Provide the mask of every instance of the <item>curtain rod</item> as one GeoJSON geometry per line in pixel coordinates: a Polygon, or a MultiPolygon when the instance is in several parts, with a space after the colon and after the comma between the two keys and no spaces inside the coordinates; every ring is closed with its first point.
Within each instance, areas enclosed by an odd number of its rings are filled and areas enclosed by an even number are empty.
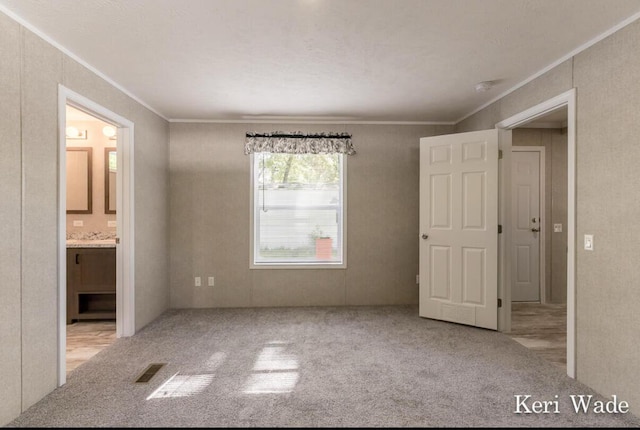
{"type": "Polygon", "coordinates": [[[349,134],[335,134],[337,135],[329,134],[309,134],[305,135],[297,134],[285,134],[281,133],[265,134],[250,133],[246,133],[246,137],[251,137],[266,138],[270,137],[279,138],[296,138],[300,139],[311,138],[316,138],[321,139],[321,138],[344,139],[350,139],[352,136],[349,134]]]}

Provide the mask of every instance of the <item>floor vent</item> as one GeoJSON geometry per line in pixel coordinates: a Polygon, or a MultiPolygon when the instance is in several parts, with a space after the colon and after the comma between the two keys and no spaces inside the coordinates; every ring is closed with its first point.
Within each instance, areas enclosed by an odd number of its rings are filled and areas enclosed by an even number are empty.
{"type": "Polygon", "coordinates": [[[136,380],[135,382],[138,383],[145,383],[149,382],[152,378],[165,364],[166,363],[155,363],[149,365],[136,380]]]}

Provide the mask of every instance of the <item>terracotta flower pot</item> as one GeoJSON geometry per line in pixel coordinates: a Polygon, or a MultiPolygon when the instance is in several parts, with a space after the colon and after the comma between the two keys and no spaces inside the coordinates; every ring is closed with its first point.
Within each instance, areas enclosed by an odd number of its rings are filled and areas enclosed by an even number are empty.
{"type": "Polygon", "coordinates": [[[316,259],[321,260],[332,260],[332,238],[328,237],[324,237],[322,238],[317,238],[315,242],[316,246],[316,259]]]}

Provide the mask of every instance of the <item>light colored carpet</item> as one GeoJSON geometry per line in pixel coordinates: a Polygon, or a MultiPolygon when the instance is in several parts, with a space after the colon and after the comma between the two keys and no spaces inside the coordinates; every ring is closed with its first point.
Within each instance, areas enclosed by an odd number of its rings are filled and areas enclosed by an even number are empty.
{"type": "Polygon", "coordinates": [[[8,426],[121,427],[515,427],[611,427],[640,426],[640,420],[631,415],[574,414],[569,394],[597,395],[507,336],[497,332],[419,318],[417,306],[386,306],[382,307],[339,307],[171,310],[131,338],[120,339],[69,374],[68,382],[28,410],[8,426]],[[559,395],[559,414],[515,414],[515,395],[529,394],[538,400],[553,400],[559,395]],[[149,363],[167,363],[149,383],[137,385],[134,381],[149,363]]]}

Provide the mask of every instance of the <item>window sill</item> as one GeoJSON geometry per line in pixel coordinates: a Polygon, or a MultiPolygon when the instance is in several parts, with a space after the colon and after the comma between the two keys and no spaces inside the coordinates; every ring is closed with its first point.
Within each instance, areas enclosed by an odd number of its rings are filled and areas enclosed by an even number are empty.
{"type": "Polygon", "coordinates": [[[346,261],[341,263],[306,263],[302,264],[282,263],[254,263],[250,264],[250,269],[286,269],[290,270],[307,269],[347,269],[346,261]]]}

